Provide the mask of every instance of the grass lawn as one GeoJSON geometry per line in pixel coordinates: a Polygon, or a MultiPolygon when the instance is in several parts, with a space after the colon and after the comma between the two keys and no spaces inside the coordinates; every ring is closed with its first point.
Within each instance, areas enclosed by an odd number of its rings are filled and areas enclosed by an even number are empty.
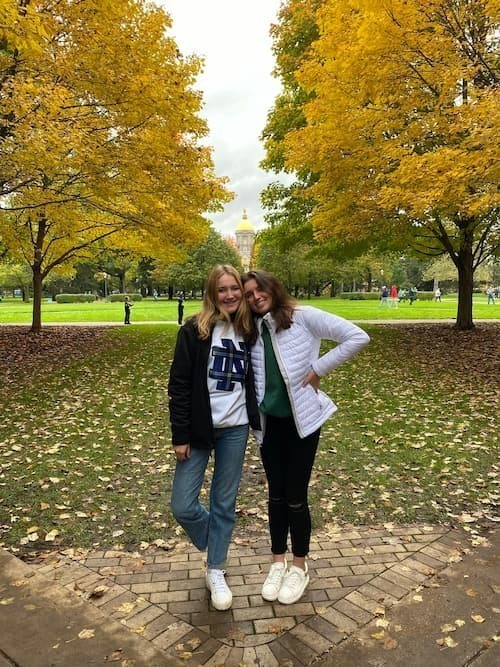
{"type": "MultiPolygon", "coordinates": [[[[457,296],[447,296],[439,303],[418,300],[411,306],[406,302],[399,304],[398,308],[381,308],[378,301],[353,301],[323,297],[301,300],[301,304],[309,304],[355,321],[372,320],[423,319],[455,319],[457,310],[457,296]]],[[[42,305],[42,324],[58,322],[122,322],[124,314],[123,303],[100,301],[89,304],[60,304],[53,302],[44,301],[42,305]]],[[[131,315],[131,323],[158,322],[177,322],[177,301],[144,299],[135,303],[131,315]]],[[[23,303],[20,299],[4,299],[0,304],[0,323],[25,324],[32,323],[32,303],[23,303]]],[[[500,300],[494,305],[487,306],[485,295],[474,295],[473,313],[474,319],[500,319],[500,300]]],[[[184,316],[186,317],[200,310],[200,301],[185,301],[184,316]]]]}
{"type": "MultiPolygon", "coordinates": [[[[2,418],[0,425],[0,544],[23,553],[46,548],[125,546],[135,547],[142,542],[178,539],[180,532],[169,511],[169,493],[175,463],[170,444],[165,388],[178,326],[164,324],[145,327],[50,327],[33,337],[25,327],[0,327],[2,418]]],[[[322,527],[330,523],[445,522],[467,525],[476,535],[484,524],[494,521],[494,507],[498,499],[498,386],[499,324],[485,322],[469,333],[456,333],[450,325],[432,323],[421,325],[365,325],[373,341],[360,355],[321,382],[340,409],[324,426],[310,492],[314,526],[322,527]]],[[[249,445],[238,503],[239,525],[267,527],[265,478],[254,441],[249,445]]]]}

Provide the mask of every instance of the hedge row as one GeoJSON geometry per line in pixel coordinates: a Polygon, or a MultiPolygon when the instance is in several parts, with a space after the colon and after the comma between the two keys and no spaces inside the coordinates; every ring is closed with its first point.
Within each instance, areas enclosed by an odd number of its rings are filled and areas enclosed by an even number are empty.
{"type": "Polygon", "coordinates": [[[379,294],[376,292],[342,292],[337,295],[340,299],[350,300],[379,300],[379,294]]]}
{"type": "Polygon", "coordinates": [[[134,302],[141,301],[143,298],[141,294],[139,293],[135,293],[130,295],[120,294],[109,294],[108,298],[110,302],[122,302],[125,300],[125,296],[128,296],[130,301],[134,302]]]}
{"type": "MultiPolygon", "coordinates": [[[[94,302],[97,297],[93,294],[56,294],[56,302],[61,303],[83,303],[94,302]]],[[[123,302],[125,298],[126,294],[111,294],[106,298],[111,302],[123,302]]],[[[143,300],[142,294],[138,293],[136,294],[128,295],[130,300],[135,302],[143,300]]]]}
{"type": "MultiPolygon", "coordinates": [[[[339,298],[349,300],[374,300],[378,301],[380,298],[379,292],[342,292],[337,295],[339,298]]],[[[432,291],[417,291],[417,299],[424,301],[431,301],[434,295],[432,291]]]]}
{"type": "Polygon", "coordinates": [[[93,294],[66,294],[57,294],[55,299],[57,303],[82,303],[93,302],[96,300],[96,296],[93,294]]]}

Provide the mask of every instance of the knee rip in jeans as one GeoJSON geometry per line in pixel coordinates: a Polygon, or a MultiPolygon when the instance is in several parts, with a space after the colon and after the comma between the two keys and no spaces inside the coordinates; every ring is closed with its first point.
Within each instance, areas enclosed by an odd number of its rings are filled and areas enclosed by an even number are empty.
{"type": "Polygon", "coordinates": [[[306,507],[305,503],[288,503],[288,506],[291,512],[299,512],[304,511],[306,507]]]}
{"type": "Polygon", "coordinates": [[[286,505],[286,499],[282,497],[275,498],[271,497],[269,500],[269,503],[273,505],[286,505]]]}

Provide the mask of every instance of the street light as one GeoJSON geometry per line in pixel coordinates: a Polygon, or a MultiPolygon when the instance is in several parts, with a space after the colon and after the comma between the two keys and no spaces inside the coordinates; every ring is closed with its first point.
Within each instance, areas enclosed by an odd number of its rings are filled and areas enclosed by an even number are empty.
{"type": "Polygon", "coordinates": [[[108,277],[106,272],[103,272],[104,284],[104,298],[107,299],[107,277],[108,277]]]}

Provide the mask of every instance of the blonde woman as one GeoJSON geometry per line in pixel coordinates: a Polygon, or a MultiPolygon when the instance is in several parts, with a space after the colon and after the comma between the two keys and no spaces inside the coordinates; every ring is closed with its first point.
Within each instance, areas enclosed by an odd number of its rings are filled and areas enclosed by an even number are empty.
{"type": "Polygon", "coordinates": [[[217,265],[208,276],[201,312],[186,321],[179,331],[168,386],[172,441],[177,462],[172,488],[171,505],[174,516],[198,549],[207,551],[206,584],[211,593],[212,605],[219,610],[229,609],[232,603],[232,594],[225,580],[225,570],[229,546],[235,522],[235,507],[250,424],[253,429],[259,429],[260,425],[249,359],[249,345],[254,334],[251,312],[244,298],[239,273],[231,265],[217,265]],[[214,466],[208,509],[201,503],[199,497],[209,460],[213,452],[214,466]]]}

